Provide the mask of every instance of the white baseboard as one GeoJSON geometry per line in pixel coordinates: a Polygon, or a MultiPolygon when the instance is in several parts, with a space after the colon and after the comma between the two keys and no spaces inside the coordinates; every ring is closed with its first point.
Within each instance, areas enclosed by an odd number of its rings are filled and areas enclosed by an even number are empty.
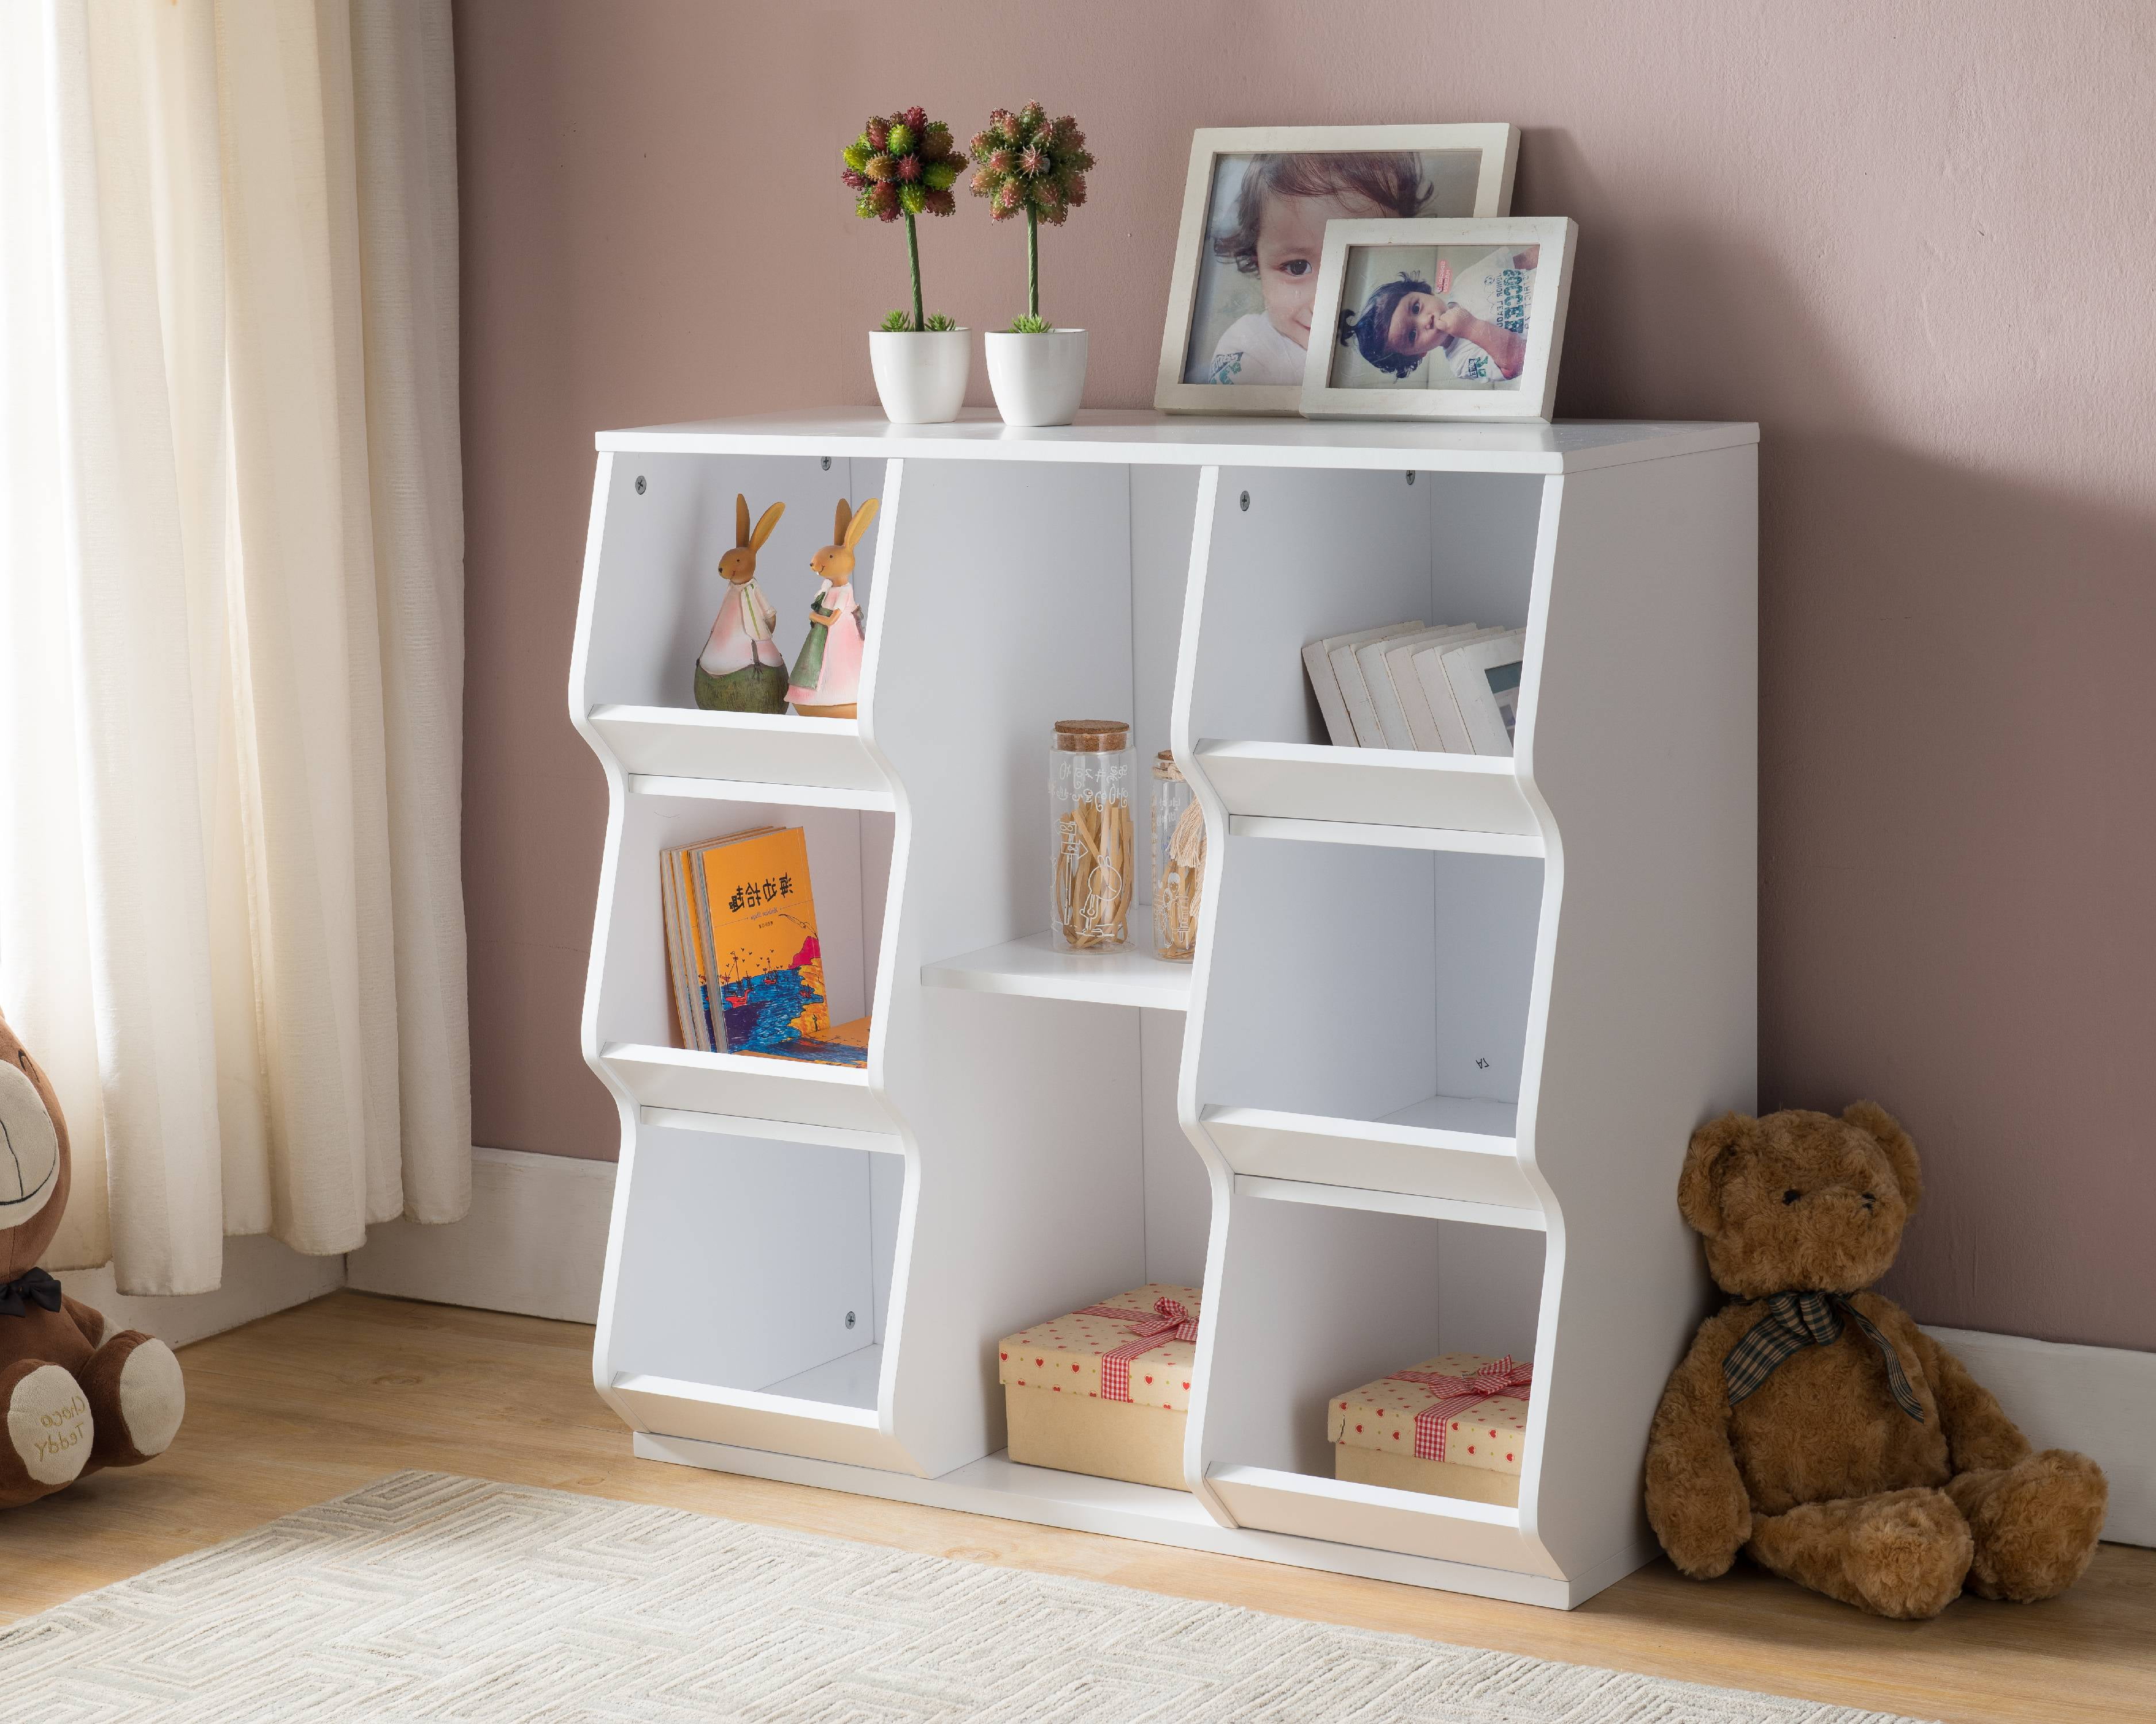
{"type": "Polygon", "coordinates": [[[213,1292],[167,1296],[126,1296],[116,1291],[112,1266],[65,1271],[59,1275],[65,1294],[99,1310],[106,1317],[110,1333],[134,1328],[179,1347],[320,1297],[345,1285],[343,1255],[309,1256],[294,1251],[273,1237],[230,1237],[224,1239],[222,1285],[213,1292]]]}
{"type": "Polygon", "coordinates": [[[2049,1342],[2024,1337],[1927,1326],[1927,1331],[1962,1360],[1974,1377],[1997,1396],[2004,1408],[2038,1449],[2061,1447],[2087,1455],[2104,1468],[2110,1486],[2109,1510],[2103,1536],[2108,1541],[2156,1547],[2156,1352],[2049,1342]]]}
{"type": "Polygon", "coordinates": [[[384,1224],[370,1228],[366,1246],[346,1257],[346,1284],[355,1289],[431,1301],[588,1323],[596,1321],[616,1172],[612,1162],[486,1148],[474,1149],[472,1208],[465,1220],[446,1224],[384,1224]]]}

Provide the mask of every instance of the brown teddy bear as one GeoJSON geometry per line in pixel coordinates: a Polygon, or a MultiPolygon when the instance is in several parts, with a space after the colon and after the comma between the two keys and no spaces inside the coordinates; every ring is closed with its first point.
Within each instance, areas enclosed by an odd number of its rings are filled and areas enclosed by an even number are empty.
{"type": "Polygon", "coordinates": [[[1736,1300],[1705,1321],[1666,1388],[1651,1429],[1646,1465],[1646,1512],[1664,1548],[1681,1573],[1702,1579],[1725,1573],[1741,1548],[1769,1572],[1887,1618],[1936,1616],[1964,1587],[1984,1597],[2032,1602],[2059,1593],[2088,1565],[2105,1516],[2107,1480],[2092,1460],[2062,1449],[2035,1453],[1992,1395],[1898,1306],[1866,1289],[1891,1265],[1922,1185],[1914,1143],[1883,1109],[1861,1101],[1840,1116],[1792,1110],[1756,1119],[1727,1114],[1694,1132],[1678,1187],[1681,1213],[1703,1238],[1709,1272],[1736,1300]]]}
{"type": "Polygon", "coordinates": [[[0,1507],[13,1507],[61,1490],[87,1472],[147,1461],[170,1445],[184,1410],[184,1384],[177,1360],[165,1342],[131,1330],[105,1338],[105,1320],[95,1310],[63,1295],[59,1281],[34,1266],[58,1231],[70,1188],[71,1163],[65,1122],[48,1080],[0,1016],[0,1507]]]}

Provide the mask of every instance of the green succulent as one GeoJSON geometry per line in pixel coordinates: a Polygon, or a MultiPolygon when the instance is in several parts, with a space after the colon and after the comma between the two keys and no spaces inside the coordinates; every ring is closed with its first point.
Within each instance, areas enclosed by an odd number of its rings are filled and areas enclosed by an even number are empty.
{"type": "Polygon", "coordinates": [[[1046,319],[1037,315],[1028,314],[1014,318],[1009,327],[1009,332],[1022,334],[1036,334],[1050,332],[1051,326],[1046,319]]]}

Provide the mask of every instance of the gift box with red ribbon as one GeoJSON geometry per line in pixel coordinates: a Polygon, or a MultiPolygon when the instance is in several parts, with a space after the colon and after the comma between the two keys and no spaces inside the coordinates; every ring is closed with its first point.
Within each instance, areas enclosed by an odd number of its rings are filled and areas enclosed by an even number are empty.
{"type": "Polygon", "coordinates": [[[1197,1289],[1154,1283],[1005,1337],[998,1345],[998,1378],[1004,1388],[1009,1430],[1009,1455],[1014,1461],[1176,1489],[1186,1489],[1183,1452],[1200,1301],[1197,1289]]]}
{"type": "Polygon", "coordinates": [[[1333,1397],[1328,1405],[1328,1434],[1335,1447],[1336,1475],[1342,1480],[1516,1506],[1526,1444],[1532,1367],[1507,1357],[1448,1352],[1333,1397]]]}

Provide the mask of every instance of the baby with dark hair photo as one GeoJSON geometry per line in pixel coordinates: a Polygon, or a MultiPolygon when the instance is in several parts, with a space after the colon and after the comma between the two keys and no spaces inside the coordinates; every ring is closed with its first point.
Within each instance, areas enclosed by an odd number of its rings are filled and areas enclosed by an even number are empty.
{"type": "Polygon", "coordinates": [[[1539,246],[1517,249],[1460,246],[1356,247],[1348,253],[1336,348],[1327,379],[1334,387],[1516,388],[1525,363],[1539,246]]]}
{"type": "Polygon", "coordinates": [[[1221,157],[1217,163],[1183,379],[1187,383],[1299,385],[1302,382],[1326,223],[1336,218],[1405,218],[1424,215],[1466,214],[1471,208],[1480,156],[1471,151],[1360,151],[1257,154],[1221,157]]]}

